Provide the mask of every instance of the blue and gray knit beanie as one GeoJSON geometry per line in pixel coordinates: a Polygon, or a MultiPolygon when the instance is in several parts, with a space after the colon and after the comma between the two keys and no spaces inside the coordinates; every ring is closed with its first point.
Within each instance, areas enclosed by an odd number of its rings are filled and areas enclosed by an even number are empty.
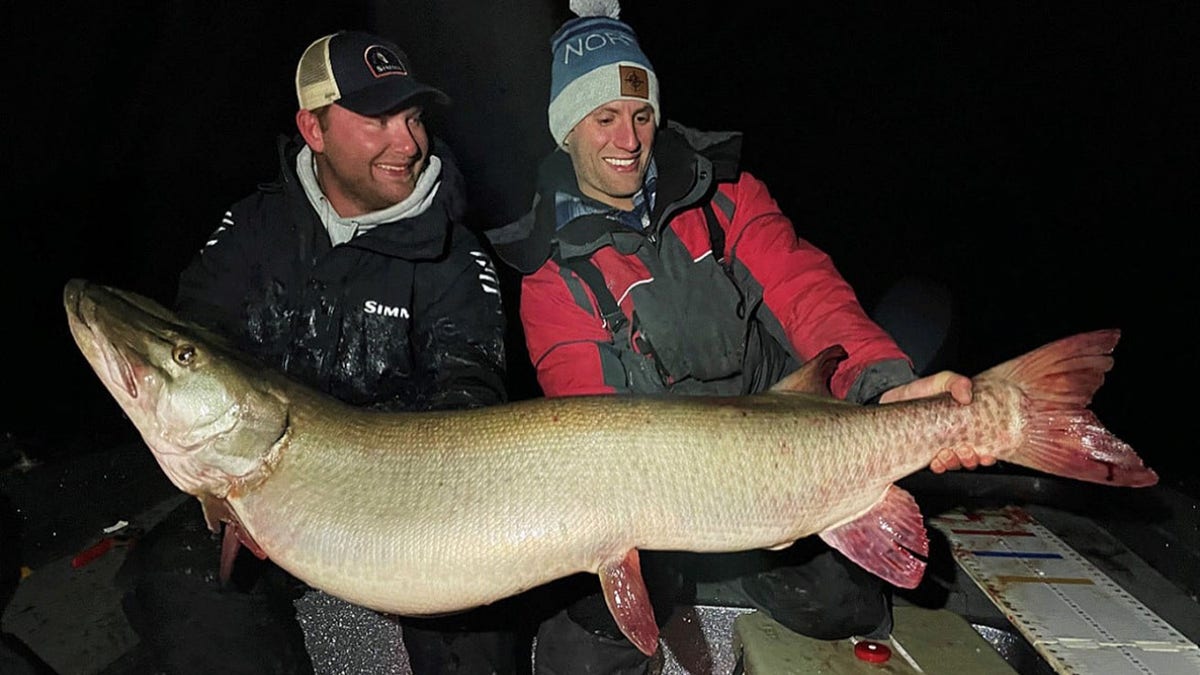
{"type": "Polygon", "coordinates": [[[630,26],[618,20],[620,9],[619,0],[570,0],[570,9],[578,16],[563,24],[551,39],[553,57],[549,111],[549,128],[558,146],[578,122],[599,106],[614,100],[634,100],[648,102],[654,108],[656,125],[661,121],[658,81],[650,62],[639,46],[635,32],[630,26]]]}

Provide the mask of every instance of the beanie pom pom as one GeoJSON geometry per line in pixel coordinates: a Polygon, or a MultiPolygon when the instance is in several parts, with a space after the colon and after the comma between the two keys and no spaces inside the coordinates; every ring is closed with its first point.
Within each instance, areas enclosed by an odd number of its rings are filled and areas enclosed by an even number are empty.
{"type": "Polygon", "coordinates": [[[612,19],[618,19],[620,11],[619,0],[570,0],[569,7],[575,14],[581,17],[602,16],[606,16],[612,19]]]}

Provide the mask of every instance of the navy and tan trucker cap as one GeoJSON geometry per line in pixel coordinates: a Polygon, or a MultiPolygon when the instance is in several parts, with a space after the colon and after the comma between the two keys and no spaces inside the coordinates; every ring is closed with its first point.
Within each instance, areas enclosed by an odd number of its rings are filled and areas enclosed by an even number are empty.
{"type": "Polygon", "coordinates": [[[296,89],[300,109],[312,110],[334,103],[362,115],[379,115],[411,105],[417,97],[423,97],[448,106],[450,99],[444,92],[416,80],[409,57],[396,45],[376,35],[361,31],[339,31],[316,40],[303,52],[296,70],[296,89]]]}

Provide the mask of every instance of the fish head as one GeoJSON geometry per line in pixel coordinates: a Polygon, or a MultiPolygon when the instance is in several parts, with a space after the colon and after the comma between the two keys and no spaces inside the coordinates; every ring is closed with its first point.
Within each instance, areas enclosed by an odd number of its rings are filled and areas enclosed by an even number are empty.
{"type": "Polygon", "coordinates": [[[260,366],[230,347],[223,338],[181,318],[147,297],[82,280],[70,280],[64,290],[64,303],[72,336],[86,360],[137,430],[170,480],[181,490],[191,495],[224,498],[232,492],[257,483],[267,475],[287,437],[289,403],[283,388],[276,385],[260,366]]]}

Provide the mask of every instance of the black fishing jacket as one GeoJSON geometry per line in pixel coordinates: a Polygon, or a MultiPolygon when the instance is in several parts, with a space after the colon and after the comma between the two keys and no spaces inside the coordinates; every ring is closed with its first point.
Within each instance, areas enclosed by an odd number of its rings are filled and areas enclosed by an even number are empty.
{"type": "Polygon", "coordinates": [[[430,151],[442,160],[441,184],[429,209],[418,216],[379,225],[335,247],[300,183],[294,167],[301,144],[279,138],[280,173],[277,181],[265,184],[227,210],[220,225],[180,276],[176,305],[181,315],[230,336],[238,347],[303,382],[351,404],[396,410],[442,409],[480,406],[504,402],[504,319],[496,271],[478,236],[465,225],[466,202],[464,181],[447,147],[433,138],[430,151]]]}

